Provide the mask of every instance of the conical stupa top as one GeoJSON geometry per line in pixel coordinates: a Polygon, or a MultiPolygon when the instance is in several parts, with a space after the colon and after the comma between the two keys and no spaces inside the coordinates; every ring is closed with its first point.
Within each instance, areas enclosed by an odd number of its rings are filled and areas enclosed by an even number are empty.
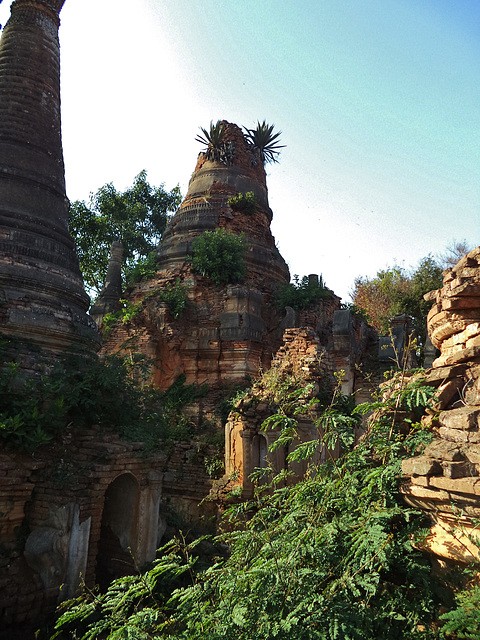
{"type": "Polygon", "coordinates": [[[238,125],[222,121],[224,127],[223,146],[219,153],[203,152],[199,154],[195,170],[190,180],[187,194],[178,211],[168,225],[158,252],[159,268],[164,269],[175,269],[185,262],[191,253],[193,239],[204,232],[221,227],[236,233],[243,233],[249,245],[246,261],[250,275],[254,272],[277,282],[289,282],[288,268],[275,246],[275,241],[270,230],[272,212],[269,206],[265,169],[238,125]],[[232,197],[253,192],[256,204],[255,214],[247,214],[237,210],[228,202],[232,197]]]}

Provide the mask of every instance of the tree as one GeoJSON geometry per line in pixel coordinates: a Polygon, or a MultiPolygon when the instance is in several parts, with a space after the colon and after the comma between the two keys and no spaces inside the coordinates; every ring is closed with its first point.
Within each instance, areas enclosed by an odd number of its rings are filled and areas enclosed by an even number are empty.
{"type": "Polygon", "coordinates": [[[406,314],[412,318],[416,327],[419,338],[420,348],[425,344],[426,334],[426,320],[431,304],[423,299],[424,294],[441,287],[443,283],[442,278],[442,269],[434,258],[427,256],[421,260],[416,268],[408,271],[398,266],[378,271],[376,278],[356,277],[351,295],[353,304],[358,308],[366,312],[369,322],[383,335],[388,334],[391,320],[397,315],[406,314]]]}
{"type": "Polygon", "coordinates": [[[381,333],[388,333],[391,319],[402,312],[402,303],[409,290],[409,280],[404,268],[397,266],[377,271],[377,276],[371,279],[366,277],[357,277],[354,282],[354,286],[351,295],[353,304],[367,314],[369,322],[381,333]]]}
{"type": "Polygon", "coordinates": [[[465,239],[459,241],[453,240],[446,248],[444,252],[438,255],[437,260],[443,270],[453,267],[457,264],[459,260],[465,256],[473,247],[465,239]]]}
{"type": "Polygon", "coordinates": [[[169,192],[164,189],[164,184],[157,187],[151,186],[147,180],[146,170],[142,170],[135,178],[132,186],[122,192],[116,190],[112,183],[105,184],[95,194],[91,194],[88,204],[83,201],[74,201],[70,206],[69,228],[75,242],[81,269],[87,289],[95,298],[101,290],[107,270],[111,243],[115,240],[120,240],[123,244],[124,257],[123,276],[141,259],[147,257],[161,240],[169,215],[175,211],[181,201],[180,187],[175,187],[169,192]]]}

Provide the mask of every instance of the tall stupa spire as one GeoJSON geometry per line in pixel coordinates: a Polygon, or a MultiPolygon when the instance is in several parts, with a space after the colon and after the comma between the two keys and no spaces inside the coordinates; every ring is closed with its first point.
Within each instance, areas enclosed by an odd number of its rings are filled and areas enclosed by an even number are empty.
{"type": "Polygon", "coordinates": [[[44,353],[47,359],[72,348],[88,353],[95,350],[98,340],[93,322],[87,315],[89,300],[84,290],[72,239],[68,232],[68,201],[66,197],[61,131],[60,102],[60,57],[58,33],[60,12],[66,0],[15,0],[11,7],[11,16],[3,31],[0,43],[0,332],[44,353]]]}

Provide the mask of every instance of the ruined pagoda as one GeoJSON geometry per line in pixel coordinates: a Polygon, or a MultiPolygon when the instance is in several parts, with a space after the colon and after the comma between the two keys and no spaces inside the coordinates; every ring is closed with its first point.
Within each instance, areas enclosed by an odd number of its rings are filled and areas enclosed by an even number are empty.
{"type": "Polygon", "coordinates": [[[87,314],[89,299],[85,292],[72,239],[68,231],[68,201],[66,197],[61,131],[60,98],[59,15],[65,0],[15,0],[11,8],[11,16],[3,31],[0,43],[0,331],[4,337],[15,341],[15,353],[25,369],[33,371],[72,349],[84,354],[95,352],[98,343],[95,326],[87,314]]]}
{"type": "Polygon", "coordinates": [[[181,374],[185,375],[187,383],[208,384],[210,388],[256,376],[259,370],[270,365],[272,356],[282,343],[285,312],[274,305],[274,295],[279,286],[289,282],[288,267],[278,251],[270,227],[272,212],[269,206],[264,161],[253,152],[247,137],[237,125],[222,121],[217,126],[223,126],[223,141],[218,153],[200,152],[189,186],[188,192],[178,211],[169,222],[157,254],[158,270],[154,277],[137,285],[122,296],[138,306],[138,312],[130,324],[117,323],[107,337],[104,346],[104,353],[119,351],[126,342],[129,349],[145,354],[154,364],[153,383],[161,389],[167,389],[181,374]],[[244,236],[247,246],[245,258],[246,274],[241,283],[220,285],[192,270],[190,259],[195,237],[217,229],[244,236]],[[189,302],[181,316],[176,318],[162,301],[162,292],[180,282],[188,292],[189,302]],[[236,206],[232,198],[251,193],[256,205],[248,211],[236,206]]]}

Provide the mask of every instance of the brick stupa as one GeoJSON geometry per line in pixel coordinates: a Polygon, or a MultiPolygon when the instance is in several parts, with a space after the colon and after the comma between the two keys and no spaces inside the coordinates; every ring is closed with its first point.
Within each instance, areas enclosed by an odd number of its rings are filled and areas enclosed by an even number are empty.
{"type": "Polygon", "coordinates": [[[15,343],[15,356],[26,370],[34,371],[72,349],[84,353],[94,353],[99,341],[94,323],[87,315],[89,300],[85,292],[72,239],[68,231],[68,202],[66,198],[60,112],[60,59],[58,33],[60,12],[65,0],[16,0],[11,6],[11,16],[4,29],[0,43],[0,332],[15,343]]]}
{"type": "Polygon", "coordinates": [[[274,305],[274,292],[282,284],[289,282],[288,267],[276,248],[270,229],[272,213],[268,203],[265,171],[262,160],[256,157],[238,125],[223,122],[225,129],[224,141],[230,151],[227,158],[209,160],[207,153],[200,153],[185,199],[167,227],[158,252],[158,271],[150,281],[139,284],[126,294],[129,301],[142,306],[130,325],[117,323],[108,337],[103,350],[107,353],[118,351],[128,342],[129,348],[147,355],[155,363],[153,382],[162,389],[167,388],[179,375],[185,374],[187,383],[207,384],[214,388],[225,383],[244,380],[270,365],[272,356],[282,343],[285,312],[274,305]],[[222,228],[237,234],[243,233],[248,245],[245,261],[248,272],[241,284],[217,286],[207,277],[193,273],[189,262],[194,238],[203,233],[222,228]],[[167,305],[160,301],[162,291],[177,281],[189,288],[189,305],[180,318],[174,318],[167,305]],[[228,202],[231,197],[250,192],[255,194],[256,207],[253,212],[238,211],[228,202]]]}

